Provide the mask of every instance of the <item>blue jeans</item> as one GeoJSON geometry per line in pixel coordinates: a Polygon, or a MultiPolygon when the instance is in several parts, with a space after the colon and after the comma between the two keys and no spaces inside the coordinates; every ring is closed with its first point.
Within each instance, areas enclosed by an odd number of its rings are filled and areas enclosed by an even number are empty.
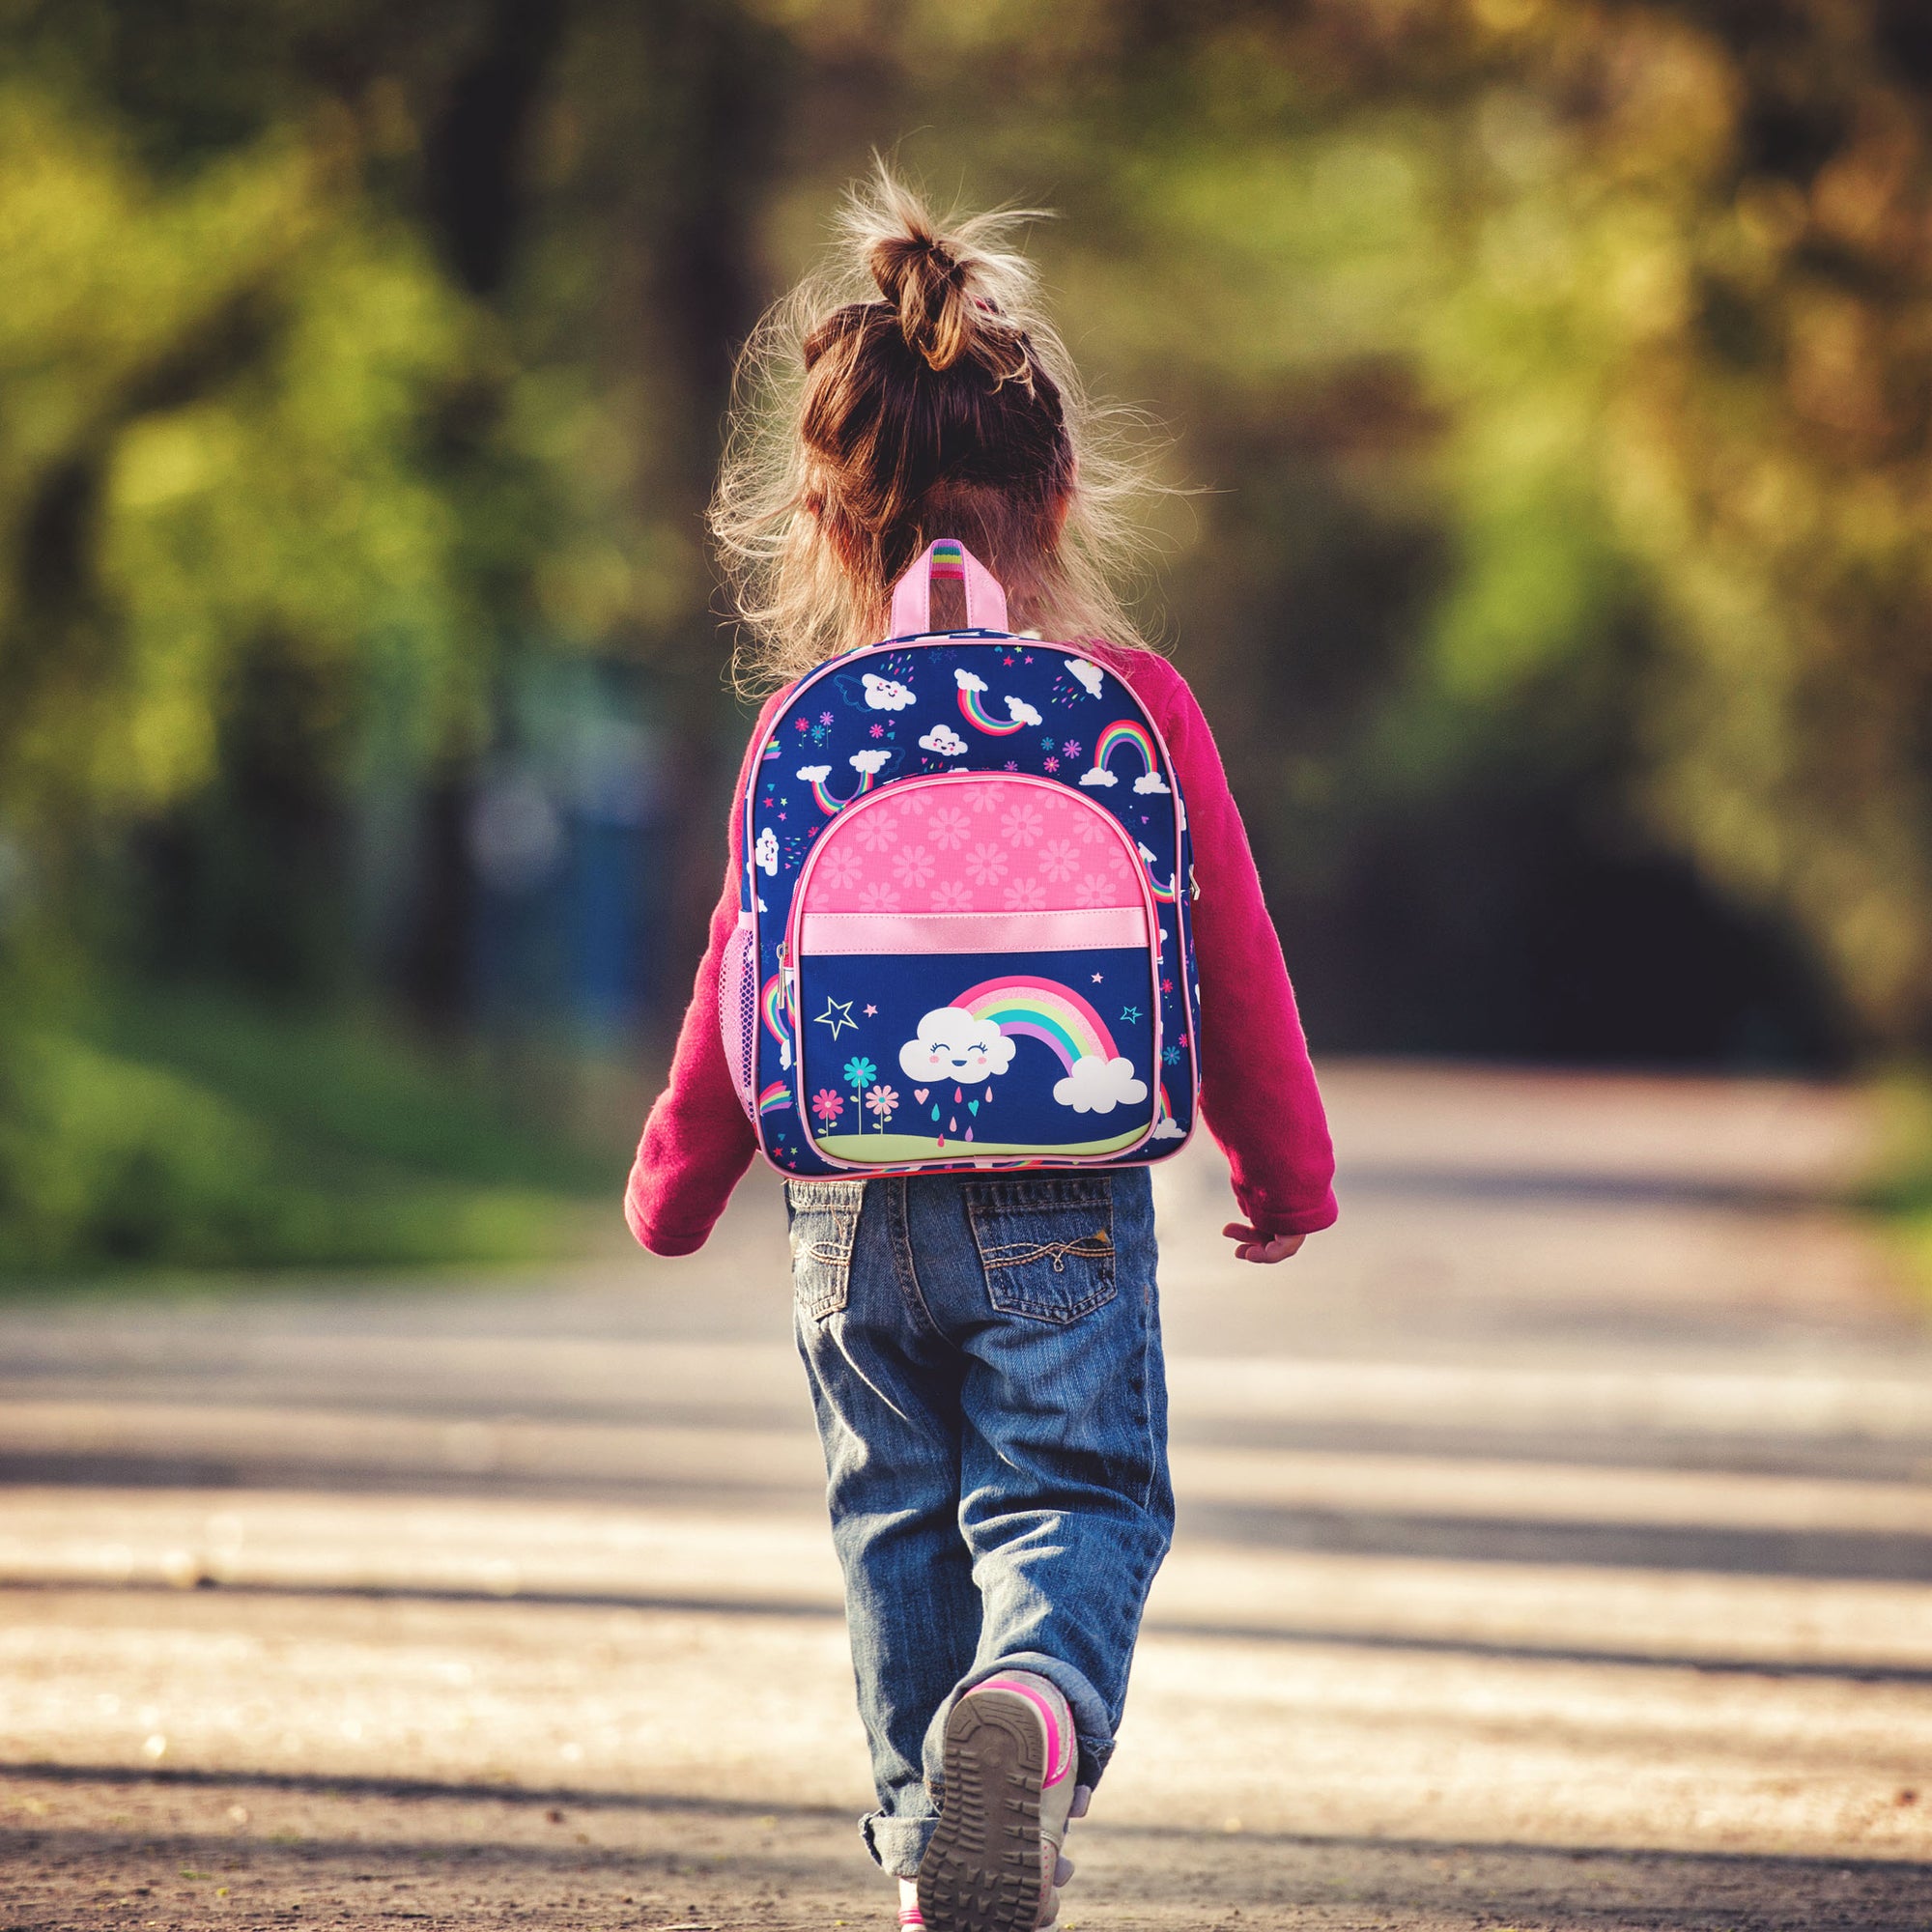
{"type": "Polygon", "coordinates": [[[1023,1667],[1051,1679],[1069,1699],[1079,1739],[1081,1783],[1095,1783],[1112,1751],[1146,1594],[1171,1541],[1173,1499],[1166,1456],[1167,1406],[1155,1291],[1156,1246],[1146,1169],[962,1179],[945,1176],[788,1183],[797,1330],[824,1447],[834,1541],[843,1569],[853,1662],[880,1805],[861,1826],[871,1854],[890,1874],[914,1876],[939,1815],[944,1721],[955,1696],[1003,1668],[1023,1667]]]}

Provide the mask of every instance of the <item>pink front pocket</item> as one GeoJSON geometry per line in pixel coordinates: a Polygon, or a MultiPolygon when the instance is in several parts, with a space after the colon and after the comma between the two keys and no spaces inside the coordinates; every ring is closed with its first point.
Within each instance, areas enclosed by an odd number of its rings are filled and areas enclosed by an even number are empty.
{"type": "Polygon", "coordinates": [[[1151,1137],[1162,1120],[1159,975],[1160,931],[1152,888],[1133,840],[1110,811],[1073,788],[1032,776],[960,773],[908,781],[842,807],[810,852],[793,898],[787,943],[798,973],[790,1018],[798,1047],[797,1098],[814,1148],[830,1164],[878,1169],[1036,1159],[1081,1165],[1122,1157],[1151,1137]]]}

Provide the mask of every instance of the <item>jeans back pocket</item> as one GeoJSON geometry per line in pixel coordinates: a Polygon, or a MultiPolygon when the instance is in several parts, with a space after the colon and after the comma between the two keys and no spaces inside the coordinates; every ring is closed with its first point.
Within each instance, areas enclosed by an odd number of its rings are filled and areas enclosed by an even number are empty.
{"type": "Polygon", "coordinates": [[[794,1286],[799,1307],[817,1321],[847,1307],[851,1263],[865,1187],[863,1179],[786,1181],[794,1286]]]}
{"type": "Polygon", "coordinates": [[[1117,1291],[1111,1179],[1101,1174],[974,1181],[965,1184],[967,1213],[993,1306],[1001,1311],[1055,1323],[1067,1323],[1111,1300],[1117,1291]]]}

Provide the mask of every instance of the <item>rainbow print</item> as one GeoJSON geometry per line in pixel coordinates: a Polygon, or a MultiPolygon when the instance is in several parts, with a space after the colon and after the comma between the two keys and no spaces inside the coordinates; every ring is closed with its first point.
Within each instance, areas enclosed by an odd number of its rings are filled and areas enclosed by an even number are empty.
{"type": "Polygon", "coordinates": [[[782,748],[780,739],[775,735],[765,746],[761,754],[761,762],[774,762],[781,756],[782,748]]]}
{"type": "Polygon", "coordinates": [[[977,1019],[991,1022],[1008,1036],[1037,1038],[1048,1046],[1068,1072],[1082,1057],[1111,1062],[1119,1055],[1110,1032],[1091,1004],[1074,990],[1059,982],[1023,977],[1008,977],[984,981],[956,996],[952,1004],[977,1019]]]}
{"type": "Polygon", "coordinates": [[[847,762],[859,773],[860,781],[855,790],[843,799],[834,796],[826,786],[833,768],[829,764],[799,767],[794,777],[810,785],[813,799],[823,813],[832,816],[872,789],[880,772],[895,753],[881,750],[867,750],[853,754],[847,762]]]}
{"type": "Polygon", "coordinates": [[[955,541],[941,540],[932,547],[929,574],[935,576],[964,576],[964,561],[961,546],[955,541]]]}
{"type": "Polygon", "coordinates": [[[757,1101],[757,1111],[760,1117],[782,1111],[791,1105],[791,1094],[788,1085],[783,1080],[773,1083],[760,1092],[757,1101]]]}
{"type": "Polygon", "coordinates": [[[780,1046],[781,1068],[790,1069],[792,1058],[792,1047],[781,982],[781,975],[773,975],[762,987],[759,998],[759,1009],[764,1026],[780,1046]]]}
{"type": "Polygon", "coordinates": [[[1081,775],[1080,784],[1087,787],[1112,787],[1119,780],[1109,766],[1115,753],[1124,746],[1131,750],[1142,770],[1133,786],[1138,793],[1167,793],[1170,788],[1160,776],[1157,752],[1146,728],[1134,721],[1119,720],[1109,724],[1095,742],[1093,767],[1081,775]]]}
{"type": "MultiPolygon", "coordinates": [[[[954,673],[958,683],[958,705],[963,716],[979,730],[993,735],[1009,735],[1025,728],[1029,719],[1024,711],[1005,720],[997,720],[986,710],[983,700],[987,688],[983,681],[964,671],[954,673]]],[[[1038,713],[1033,712],[1031,722],[1038,723],[1038,713]]]]}
{"type": "Polygon", "coordinates": [[[1172,876],[1167,886],[1162,886],[1152,871],[1152,867],[1155,856],[1144,843],[1137,847],[1146,870],[1152,895],[1159,903],[1174,904],[1177,900],[1176,883],[1172,876]]]}

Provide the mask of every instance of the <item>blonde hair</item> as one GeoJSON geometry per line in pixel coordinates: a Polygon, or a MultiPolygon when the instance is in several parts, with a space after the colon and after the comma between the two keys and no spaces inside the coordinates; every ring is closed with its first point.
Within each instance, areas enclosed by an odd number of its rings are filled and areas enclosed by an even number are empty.
{"type": "Polygon", "coordinates": [[[1149,647],[1114,588],[1144,557],[1136,507],[1158,494],[1145,419],[1088,398],[1064,344],[1040,309],[1037,271],[1009,243],[1014,229],[1037,212],[1007,211],[936,220],[923,200],[879,160],[873,178],[847,192],[829,259],[764,316],[739,360],[725,454],[709,520],[741,625],[732,672],[740,690],[756,694],[790,680],[831,655],[887,634],[893,582],[939,536],[959,538],[1006,585],[1011,627],[1056,638],[1149,647]]]}

